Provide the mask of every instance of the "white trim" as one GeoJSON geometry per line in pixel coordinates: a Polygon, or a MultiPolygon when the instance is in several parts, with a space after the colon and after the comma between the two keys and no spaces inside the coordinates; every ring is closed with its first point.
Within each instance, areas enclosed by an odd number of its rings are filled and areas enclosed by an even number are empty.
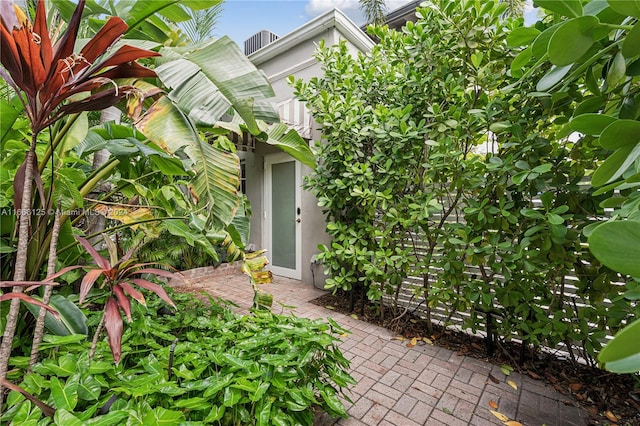
{"type": "Polygon", "coordinates": [[[268,77],[271,82],[279,80],[295,74],[305,69],[307,69],[317,64],[317,60],[313,57],[312,57],[289,68],[283,71],[278,72],[269,76],[268,77]]]}
{"type": "Polygon", "coordinates": [[[331,28],[336,28],[349,42],[353,44],[361,51],[368,51],[374,46],[374,42],[354,23],[341,11],[337,9],[333,9],[301,26],[248,56],[248,57],[256,67],[265,62],[322,33],[331,28]]]}
{"type": "MultiPolygon", "coordinates": [[[[271,166],[275,164],[293,161],[295,165],[295,196],[296,208],[301,208],[302,184],[301,175],[301,163],[286,153],[278,153],[264,156],[264,181],[263,202],[264,210],[262,216],[263,243],[267,251],[266,255],[271,263],[272,257],[271,258],[272,249],[272,233],[271,224],[272,204],[271,195],[272,191],[271,170],[271,166]]],[[[302,222],[304,219],[301,215],[297,217],[302,220],[296,224],[296,240],[295,244],[296,260],[296,269],[283,268],[272,265],[268,267],[275,275],[301,280],[302,276],[302,222]]]]}

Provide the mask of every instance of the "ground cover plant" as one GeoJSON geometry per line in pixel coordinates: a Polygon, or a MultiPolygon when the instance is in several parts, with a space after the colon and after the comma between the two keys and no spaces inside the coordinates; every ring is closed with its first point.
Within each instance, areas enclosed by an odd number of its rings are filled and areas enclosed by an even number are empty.
{"type": "MultiPolygon", "coordinates": [[[[349,364],[336,346],[345,331],[333,321],[312,320],[260,310],[244,316],[235,314],[224,301],[211,299],[206,303],[199,302],[194,295],[170,292],[170,296],[177,306],[169,312],[158,298],[149,298],[146,308],[138,303],[131,306],[133,320],[124,331],[122,358],[120,364],[115,364],[108,343],[99,342],[94,358],[90,359],[87,350],[91,343],[87,336],[74,334],[66,336],[46,335],[41,348],[41,361],[33,367],[33,372],[25,375],[18,371],[9,374],[24,390],[55,409],[54,418],[45,417],[41,409],[18,392],[11,392],[7,399],[8,409],[0,420],[16,425],[74,424],[101,425],[178,423],[237,425],[275,425],[312,424],[316,410],[323,410],[333,416],[347,416],[341,398],[343,389],[354,382],[347,372],[349,364]]],[[[98,324],[100,312],[85,309],[90,328],[98,324]]],[[[13,357],[12,368],[24,368],[29,359],[25,357],[13,357]]],[[[101,298],[95,297],[91,303],[99,304],[101,298]]]]}

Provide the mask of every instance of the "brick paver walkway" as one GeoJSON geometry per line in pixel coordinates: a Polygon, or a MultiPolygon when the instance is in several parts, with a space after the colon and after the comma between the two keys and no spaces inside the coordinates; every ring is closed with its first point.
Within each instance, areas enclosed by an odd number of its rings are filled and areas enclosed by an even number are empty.
{"type": "MultiPolygon", "coordinates": [[[[408,348],[405,343],[393,339],[393,334],[388,330],[309,303],[324,293],[311,285],[285,278],[275,277],[274,282],[263,288],[274,295],[273,311],[277,313],[292,311],[297,317],[324,318],[329,316],[352,332],[340,345],[344,354],[351,362],[351,374],[358,381],[349,394],[354,404],[347,404],[350,418],[336,423],[345,426],[389,426],[440,425],[454,426],[473,425],[505,425],[491,413],[490,400],[498,404],[498,412],[527,426],[559,426],[586,425],[587,411],[573,405],[570,397],[563,395],[544,383],[514,372],[506,377],[497,366],[435,346],[425,345],[408,348]],[[500,380],[498,384],[488,379],[489,374],[500,380]],[[517,390],[506,383],[508,379],[516,383],[517,390]],[[281,307],[280,303],[295,308],[281,307]]],[[[210,272],[200,276],[191,276],[189,282],[205,288],[210,294],[232,301],[244,312],[251,306],[253,293],[246,277],[238,273],[232,273],[222,276],[210,272]]]]}

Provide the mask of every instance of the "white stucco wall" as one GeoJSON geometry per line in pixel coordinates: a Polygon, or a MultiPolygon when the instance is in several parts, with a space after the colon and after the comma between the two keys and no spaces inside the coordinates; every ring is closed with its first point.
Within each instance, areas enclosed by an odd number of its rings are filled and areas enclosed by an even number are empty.
{"type": "MultiPolygon", "coordinates": [[[[326,45],[332,45],[341,40],[346,40],[350,51],[354,54],[361,51],[368,51],[374,43],[352,22],[340,11],[334,10],[319,17],[250,55],[249,59],[268,76],[276,94],[275,102],[279,103],[293,98],[293,89],[287,84],[287,79],[290,75],[307,80],[321,75],[322,69],[315,59],[314,54],[320,40],[324,40],[326,45]]],[[[302,253],[302,281],[309,283],[313,283],[317,286],[322,286],[325,278],[319,265],[311,265],[312,256],[318,253],[318,243],[328,244],[331,240],[325,232],[325,220],[321,208],[317,206],[317,200],[313,194],[303,190],[300,202],[301,213],[302,253]]],[[[240,153],[246,164],[247,195],[251,202],[253,212],[250,241],[258,248],[264,247],[262,239],[264,217],[263,213],[264,157],[268,154],[282,152],[276,148],[265,144],[258,144],[254,153],[240,153]]],[[[320,136],[317,126],[312,126],[317,129],[312,133],[313,140],[319,140],[320,136]]],[[[303,176],[308,175],[312,170],[303,164],[302,171],[303,176]]]]}

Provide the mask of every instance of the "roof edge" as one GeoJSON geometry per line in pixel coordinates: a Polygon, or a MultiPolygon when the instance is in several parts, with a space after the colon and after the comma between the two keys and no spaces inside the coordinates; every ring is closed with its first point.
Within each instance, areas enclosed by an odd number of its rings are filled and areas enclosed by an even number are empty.
{"type": "Polygon", "coordinates": [[[362,51],[368,51],[374,46],[374,42],[352,21],[339,9],[333,9],[317,17],[283,36],[273,42],[249,55],[248,58],[257,66],[290,49],[320,34],[330,28],[334,27],[351,43],[362,51]]]}

